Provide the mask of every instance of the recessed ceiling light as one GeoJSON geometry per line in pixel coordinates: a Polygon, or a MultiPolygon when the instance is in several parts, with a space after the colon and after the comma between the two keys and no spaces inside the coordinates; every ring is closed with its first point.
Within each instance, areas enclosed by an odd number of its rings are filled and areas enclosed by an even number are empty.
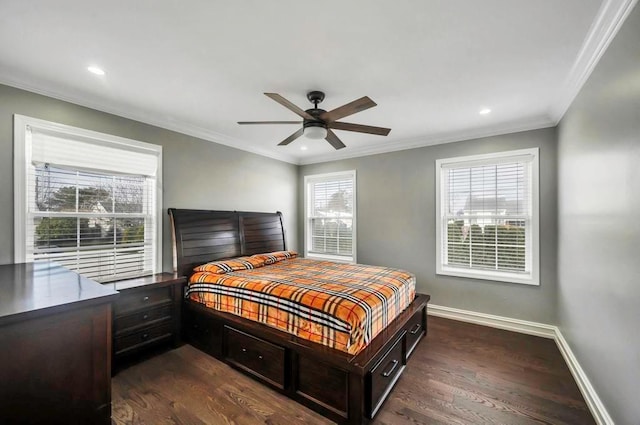
{"type": "Polygon", "coordinates": [[[487,115],[487,114],[491,113],[491,109],[487,108],[484,108],[479,111],[479,114],[483,115],[487,115]]]}
{"type": "Polygon", "coordinates": [[[97,75],[105,75],[105,71],[98,67],[94,66],[90,66],[86,69],[90,72],[97,75]]]}
{"type": "Polygon", "coordinates": [[[303,150],[303,151],[308,149],[307,146],[301,146],[300,149],[303,150]]]}

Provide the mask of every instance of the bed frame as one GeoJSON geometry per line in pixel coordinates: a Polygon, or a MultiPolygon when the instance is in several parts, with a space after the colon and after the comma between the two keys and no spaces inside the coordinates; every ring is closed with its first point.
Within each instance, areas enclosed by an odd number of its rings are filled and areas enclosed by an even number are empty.
{"type": "MultiPolygon", "coordinates": [[[[188,299],[184,301],[182,315],[182,335],[185,341],[330,419],[341,424],[366,424],[374,417],[404,370],[408,358],[427,332],[426,307],[429,295],[417,294],[412,304],[363,350],[355,356],[299,338],[285,332],[231,314],[214,311],[188,299]]],[[[282,213],[267,213],[169,209],[173,233],[174,269],[181,275],[189,276],[195,266],[214,260],[286,249],[282,213]]]]}

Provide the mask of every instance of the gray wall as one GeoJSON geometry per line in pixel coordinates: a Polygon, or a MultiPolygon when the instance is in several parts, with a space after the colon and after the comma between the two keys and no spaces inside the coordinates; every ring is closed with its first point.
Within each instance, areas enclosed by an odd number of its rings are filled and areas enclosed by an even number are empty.
{"type": "Polygon", "coordinates": [[[0,264],[11,263],[13,259],[13,114],[19,114],[151,143],[163,145],[163,222],[163,270],[171,270],[171,258],[169,226],[166,211],[167,207],[264,211],[283,211],[288,246],[297,249],[297,166],[123,118],[6,86],[0,85],[0,200],[0,264]]]}
{"type": "Polygon", "coordinates": [[[416,274],[419,291],[431,294],[433,304],[552,324],[556,322],[556,234],[557,212],[556,131],[552,128],[499,136],[331,162],[301,166],[299,176],[299,246],[303,248],[304,220],[303,177],[307,175],[355,169],[357,182],[357,262],[376,264],[404,268],[416,274]],[[532,286],[435,275],[435,159],[518,149],[540,147],[541,275],[541,286],[532,286]]]}
{"type": "Polygon", "coordinates": [[[635,7],[560,124],[559,129],[559,254],[558,267],[559,293],[558,298],[559,326],[577,358],[617,425],[640,423],[640,288],[640,113],[640,7],[635,7]]]}

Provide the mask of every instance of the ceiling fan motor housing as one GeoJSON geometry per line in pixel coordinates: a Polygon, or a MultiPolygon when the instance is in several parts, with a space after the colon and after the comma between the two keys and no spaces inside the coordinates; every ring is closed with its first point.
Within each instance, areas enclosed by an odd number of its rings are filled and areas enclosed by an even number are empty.
{"type": "Polygon", "coordinates": [[[315,118],[313,119],[303,119],[303,125],[306,129],[307,126],[319,126],[326,127],[326,123],[320,118],[320,114],[321,115],[327,111],[317,108],[309,109],[305,111],[309,114],[315,118]]]}

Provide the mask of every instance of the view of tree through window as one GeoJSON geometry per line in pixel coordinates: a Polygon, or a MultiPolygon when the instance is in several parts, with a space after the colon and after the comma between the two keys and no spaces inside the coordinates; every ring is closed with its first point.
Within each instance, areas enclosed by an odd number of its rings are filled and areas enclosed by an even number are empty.
{"type": "Polygon", "coordinates": [[[42,164],[35,167],[35,205],[33,216],[34,258],[46,257],[90,275],[95,271],[104,274],[104,268],[114,268],[116,263],[120,263],[120,273],[123,263],[127,273],[144,269],[144,260],[146,193],[146,182],[143,176],[108,175],[92,172],[76,171],[42,164]],[[77,249],[84,250],[81,260],[77,254],[77,249]]]}

